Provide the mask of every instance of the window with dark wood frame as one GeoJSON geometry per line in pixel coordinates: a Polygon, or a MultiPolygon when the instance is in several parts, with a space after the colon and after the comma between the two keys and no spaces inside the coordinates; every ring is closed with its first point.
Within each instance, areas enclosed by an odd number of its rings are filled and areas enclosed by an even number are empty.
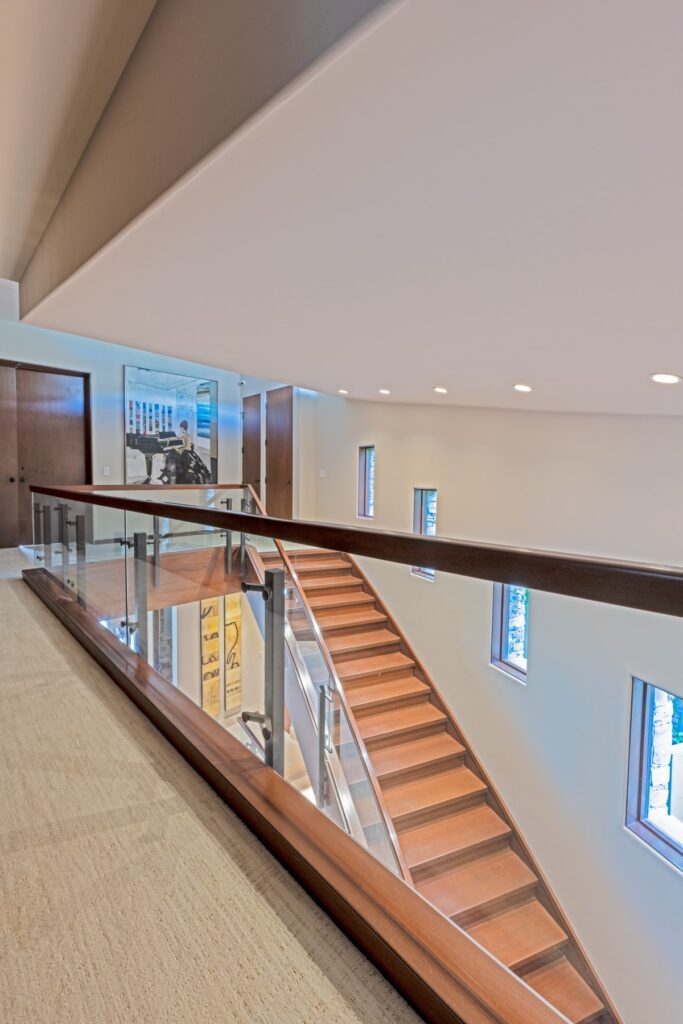
{"type": "Polygon", "coordinates": [[[357,515],[362,518],[374,518],[375,492],[375,445],[367,445],[359,447],[358,472],[358,498],[357,515]]]}
{"type": "Polygon", "coordinates": [[[683,698],[634,677],[633,681],[627,793],[626,825],[634,834],[683,872],[683,698]]]}

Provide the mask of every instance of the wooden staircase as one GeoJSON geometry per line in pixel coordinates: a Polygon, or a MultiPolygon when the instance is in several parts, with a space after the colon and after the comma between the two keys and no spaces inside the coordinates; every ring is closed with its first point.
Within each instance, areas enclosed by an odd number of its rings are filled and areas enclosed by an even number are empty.
{"type": "MultiPolygon", "coordinates": [[[[547,1000],[573,1024],[619,1024],[617,1016],[521,836],[438,691],[366,578],[351,557],[337,552],[307,549],[287,553],[299,584],[320,629],[370,761],[399,846],[406,881],[547,1000]]],[[[265,565],[281,562],[276,554],[263,557],[265,565]]]]}

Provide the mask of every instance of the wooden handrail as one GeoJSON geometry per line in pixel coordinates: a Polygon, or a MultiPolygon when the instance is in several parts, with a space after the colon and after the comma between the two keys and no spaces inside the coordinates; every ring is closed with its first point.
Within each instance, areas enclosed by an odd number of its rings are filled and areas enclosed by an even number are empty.
{"type": "Polygon", "coordinates": [[[408,565],[425,565],[443,572],[528,587],[534,589],[636,609],[683,617],[683,568],[597,558],[531,549],[510,547],[328,524],[231,511],[222,511],[177,503],[118,497],[72,487],[43,487],[32,485],[31,492],[101,506],[182,520],[219,529],[236,531],[408,565]]]}
{"type": "MultiPolygon", "coordinates": [[[[245,489],[245,485],[241,483],[213,483],[209,484],[172,484],[168,485],[148,484],[111,484],[69,485],[68,489],[75,492],[94,493],[100,491],[152,491],[157,493],[178,490],[212,490],[235,489],[245,489]]],[[[44,493],[43,489],[38,485],[30,488],[40,493],[44,493]]]]}

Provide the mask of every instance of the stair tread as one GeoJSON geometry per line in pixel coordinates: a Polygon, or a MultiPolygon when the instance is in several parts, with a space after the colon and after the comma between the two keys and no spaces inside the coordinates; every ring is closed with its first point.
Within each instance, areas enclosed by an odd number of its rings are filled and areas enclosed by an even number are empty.
{"type": "Polygon", "coordinates": [[[372,757],[373,766],[378,779],[384,780],[403,772],[429,765],[442,760],[461,756],[464,752],[465,748],[449,734],[445,732],[407,741],[374,751],[372,757]]]}
{"type": "Polygon", "coordinates": [[[313,593],[339,587],[356,588],[361,588],[363,580],[349,572],[335,575],[321,577],[305,578],[300,580],[300,584],[306,593],[313,593]]]}
{"type": "Polygon", "coordinates": [[[395,785],[385,791],[385,802],[390,815],[396,821],[409,815],[430,810],[435,810],[445,805],[486,793],[487,785],[465,766],[459,766],[452,769],[414,779],[395,785]]]}
{"type": "Polygon", "coordinates": [[[538,900],[534,899],[483,921],[468,928],[469,934],[500,961],[512,969],[517,969],[541,955],[555,950],[568,940],[566,933],[538,900]]]}
{"type": "Polygon", "coordinates": [[[328,649],[333,655],[376,647],[390,645],[399,643],[399,636],[387,629],[375,629],[373,630],[364,630],[327,637],[326,642],[328,649]]]}
{"type": "Polygon", "coordinates": [[[428,901],[432,903],[447,916],[456,917],[468,911],[486,906],[504,898],[534,887],[538,881],[535,874],[510,848],[487,854],[448,869],[433,877],[418,883],[417,888],[428,901]]]}
{"type": "Polygon", "coordinates": [[[291,560],[294,570],[299,574],[306,574],[316,572],[334,572],[338,570],[344,570],[348,572],[350,569],[350,564],[346,559],[340,558],[327,558],[315,559],[309,558],[303,559],[295,558],[291,560]]]}
{"type": "MultiPolygon", "coordinates": [[[[364,740],[371,740],[394,733],[399,733],[405,730],[443,723],[445,725],[445,716],[430,701],[415,705],[381,711],[358,719],[358,728],[364,740]]],[[[373,761],[375,755],[371,755],[373,761]]]]}
{"type": "Polygon", "coordinates": [[[414,668],[415,663],[411,658],[399,652],[393,652],[385,654],[363,657],[342,662],[337,665],[337,672],[340,679],[347,681],[362,677],[400,669],[414,668]]]}
{"type": "Polygon", "coordinates": [[[377,703],[415,696],[423,695],[426,697],[429,693],[429,687],[412,674],[404,677],[395,677],[385,680],[357,686],[349,690],[347,694],[347,700],[352,710],[359,710],[377,703]]]}
{"type": "Polygon", "coordinates": [[[324,634],[333,629],[347,627],[361,627],[367,625],[384,623],[388,620],[383,613],[377,609],[360,605],[357,609],[338,611],[325,612],[317,617],[318,623],[324,634]]]}
{"type": "Polygon", "coordinates": [[[511,834],[511,830],[505,821],[486,803],[420,825],[400,832],[399,841],[408,867],[413,870],[445,857],[467,851],[511,834]]]}
{"type": "Polygon", "coordinates": [[[589,1024],[605,1009],[602,1002],[572,965],[564,956],[524,975],[524,980],[536,991],[568,1018],[574,1024],[589,1024]]]}
{"type": "Polygon", "coordinates": [[[343,557],[342,553],[330,549],[316,548],[310,547],[292,548],[285,545],[285,549],[290,559],[313,559],[343,557]]]}
{"type": "Polygon", "coordinates": [[[374,605],[375,599],[373,595],[362,591],[356,591],[352,590],[344,594],[324,595],[311,595],[308,600],[311,608],[315,611],[345,607],[352,607],[366,605],[374,605]]]}

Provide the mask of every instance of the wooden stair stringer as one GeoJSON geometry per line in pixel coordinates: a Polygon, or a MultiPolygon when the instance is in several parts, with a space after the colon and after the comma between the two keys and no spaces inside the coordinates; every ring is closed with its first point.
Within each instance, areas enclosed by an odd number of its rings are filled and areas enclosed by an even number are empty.
{"type": "Polygon", "coordinates": [[[587,984],[596,991],[604,1006],[604,1013],[596,1019],[598,1024],[622,1024],[621,1019],[608,994],[602,985],[580,941],[553,892],[545,875],[533,855],[530,848],[506,806],[497,788],[483,766],[446,700],[407,639],[390,611],[353,557],[346,555],[354,573],[362,579],[364,591],[374,597],[376,607],[385,616],[388,628],[393,630],[399,638],[399,650],[414,661],[417,675],[429,686],[434,704],[445,716],[455,739],[465,747],[465,763],[487,786],[489,803],[510,828],[512,835],[511,847],[538,877],[538,887],[536,897],[566,933],[568,940],[562,954],[572,965],[587,984]]]}

